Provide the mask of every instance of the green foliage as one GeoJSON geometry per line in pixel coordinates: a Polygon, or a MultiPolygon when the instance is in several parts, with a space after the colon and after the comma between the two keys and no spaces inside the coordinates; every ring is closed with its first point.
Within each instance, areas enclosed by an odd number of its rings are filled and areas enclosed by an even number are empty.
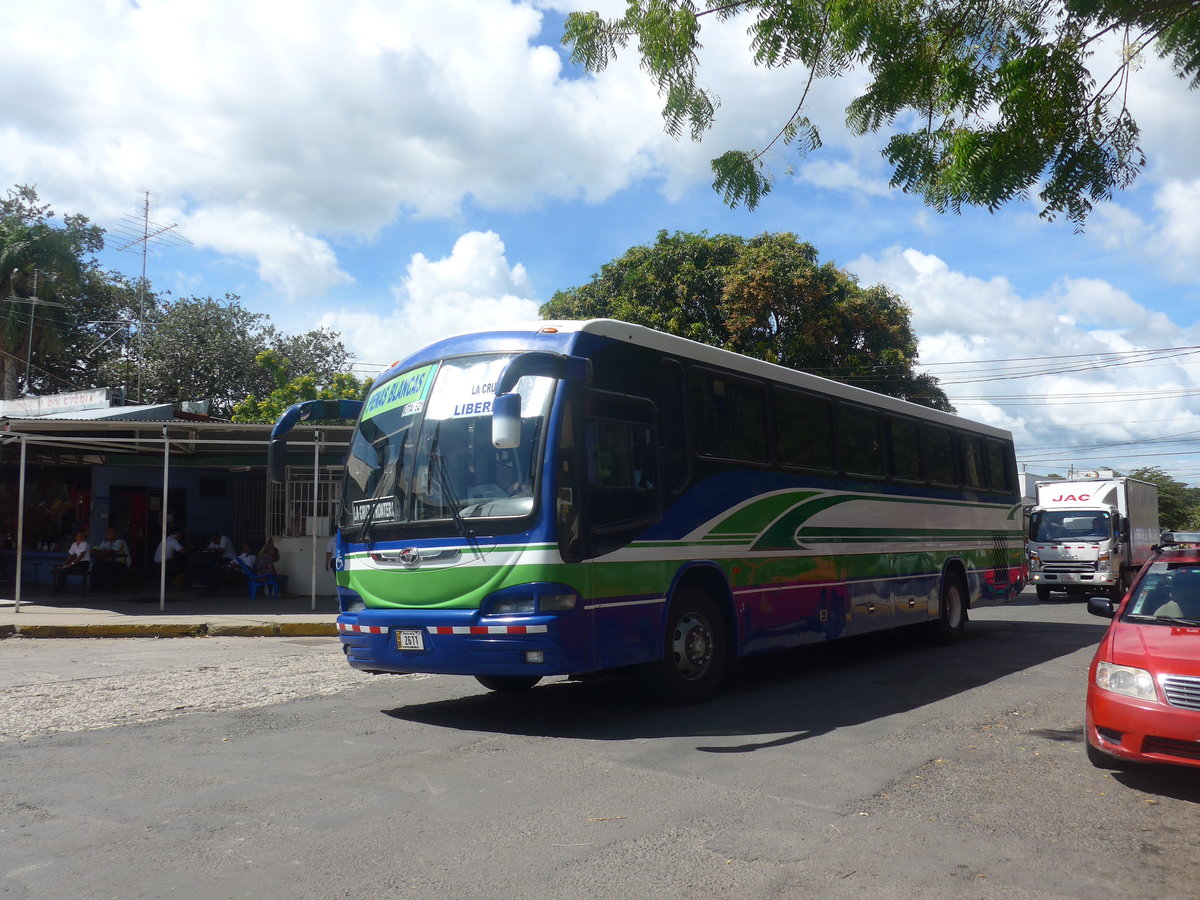
{"type": "Polygon", "coordinates": [[[749,240],[738,236],[661,232],[653,245],[635,246],[607,265],[586,285],[557,293],[539,310],[544,317],[569,319],[607,317],[624,320],[944,410],[953,410],[934,378],[914,373],[918,345],[910,325],[910,311],[898,297],[881,286],[861,288],[854,276],[830,263],[819,263],[817,249],[789,234],[764,234],[749,240]]]}
{"type": "Polygon", "coordinates": [[[75,305],[95,264],[92,255],[102,247],[102,231],[80,215],[68,215],[57,225],[50,207],[41,203],[33,186],[24,185],[12,188],[0,202],[0,377],[4,400],[16,397],[22,388],[29,390],[42,386],[44,372],[33,367],[33,358],[63,352],[63,331],[73,324],[75,305]]]}
{"type": "Polygon", "coordinates": [[[272,380],[275,386],[266,397],[260,400],[252,394],[234,405],[232,419],[236,422],[275,422],[290,405],[308,400],[365,399],[372,382],[371,378],[358,379],[353,374],[341,372],[334,373],[327,383],[322,383],[311,371],[292,377],[288,375],[296,367],[274,350],[267,350],[257,355],[255,362],[272,380]]]}
{"type": "Polygon", "coordinates": [[[840,77],[855,67],[869,71],[871,81],[846,109],[846,122],[856,134],[893,130],[883,153],[893,169],[892,186],[919,195],[936,210],[959,212],[964,204],[994,209],[1037,190],[1043,218],[1062,216],[1082,224],[1095,203],[1130,185],[1145,165],[1137,125],[1125,104],[1130,80],[1146,51],[1159,53],[1192,88],[1200,84],[1200,4],[1173,0],[992,0],[988,2],[845,0],[710,0],[703,5],[687,0],[630,0],[622,17],[606,21],[593,11],[569,14],[562,37],[576,62],[599,73],[635,38],[640,61],[664,99],[665,130],[677,137],[686,126],[697,141],[712,125],[720,100],[698,82],[702,20],[746,24],[755,63],[766,68],[802,67],[796,107],[771,141],[757,150],[730,150],[713,161],[714,187],[731,207],[743,202],[752,210],[770,190],[773,176],[763,162],[776,141],[793,147],[800,156],[820,147],[820,129],[805,118],[804,108],[815,80],[840,77]],[[1109,62],[1095,53],[1104,38],[1122,41],[1123,52],[1109,62]]]}

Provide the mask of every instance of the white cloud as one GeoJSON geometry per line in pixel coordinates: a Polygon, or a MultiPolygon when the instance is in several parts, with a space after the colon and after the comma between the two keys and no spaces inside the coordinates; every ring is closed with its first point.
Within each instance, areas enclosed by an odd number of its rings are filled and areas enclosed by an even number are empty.
{"type": "Polygon", "coordinates": [[[502,240],[494,233],[470,232],[459,237],[448,257],[431,261],[422,254],[414,255],[401,282],[393,290],[394,308],[374,314],[347,309],[325,314],[317,324],[340,332],[349,351],[359,359],[383,366],[402,358],[433,341],[455,333],[477,329],[494,329],[538,320],[538,303],[530,297],[531,285],[522,264],[509,265],[502,240]]]}
{"type": "Polygon", "coordinates": [[[1140,440],[1200,428],[1200,406],[1192,397],[1170,393],[1200,388],[1200,362],[1195,354],[1133,356],[1138,351],[1195,346],[1200,342],[1200,328],[1181,328],[1102,279],[1062,278],[1044,295],[1022,296],[1006,278],[979,279],[953,270],[935,255],[895,246],[877,257],[863,256],[846,266],[865,284],[884,283],[910,305],[914,330],[919,335],[920,363],[938,378],[961,414],[1014,431],[1020,456],[1034,454],[1046,443],[1140,440]],[[1128,354],[1110,358],[1105,368],[1082,368],[1095,364],[1095,354],[1128,354]],[[1144,392],[1143,400],[1125,400],[1136,392],[1144,392]]]}

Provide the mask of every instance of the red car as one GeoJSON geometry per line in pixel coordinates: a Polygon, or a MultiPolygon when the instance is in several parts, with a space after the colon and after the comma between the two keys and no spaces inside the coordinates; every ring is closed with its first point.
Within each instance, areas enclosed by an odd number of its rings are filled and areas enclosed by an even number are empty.
{"type": "Polygon", "coordinates": [[[1113,619],[1090,665],[1086,705],[1085,739],[1088,758],[1096,766],[1115,769],[1125,763],[1165,763],[1200,767],[1200,533],[1165,532],[1152,558],[1145,564],[1122,602],[1099,597],[1088,600],[1088,612],[1113,619]]]}

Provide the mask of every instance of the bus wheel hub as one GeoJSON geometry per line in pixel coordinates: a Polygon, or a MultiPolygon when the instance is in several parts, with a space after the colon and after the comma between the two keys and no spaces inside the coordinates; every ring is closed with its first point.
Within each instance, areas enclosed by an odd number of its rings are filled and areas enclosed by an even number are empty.
{"type": "Polygon", "coordinates": [[[696,678],[702,675],[711,661],[713,649],[712,633],[708,622],[702,617],[693,613],[682,617],[676,627],[672,643],[672,652],[676,667],[682,676],[689,678],[696,678]]]}

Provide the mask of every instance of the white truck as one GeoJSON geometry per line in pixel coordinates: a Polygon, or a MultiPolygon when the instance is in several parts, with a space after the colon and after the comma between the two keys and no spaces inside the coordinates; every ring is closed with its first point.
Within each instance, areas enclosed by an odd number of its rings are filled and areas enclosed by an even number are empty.
{"type": "Polygon", "coordinates": [[[1107,595],[1119,599],[1159,538],[1157,485],[1132,478],[1090,474],[1088,478],[1036,482],[1037,504],[1030,512],[1026,544],[1030,583],[1035,586],[1039,601],[1047,601],[1052,591],[1064,591],[1070,596],[1107,595]]]}

